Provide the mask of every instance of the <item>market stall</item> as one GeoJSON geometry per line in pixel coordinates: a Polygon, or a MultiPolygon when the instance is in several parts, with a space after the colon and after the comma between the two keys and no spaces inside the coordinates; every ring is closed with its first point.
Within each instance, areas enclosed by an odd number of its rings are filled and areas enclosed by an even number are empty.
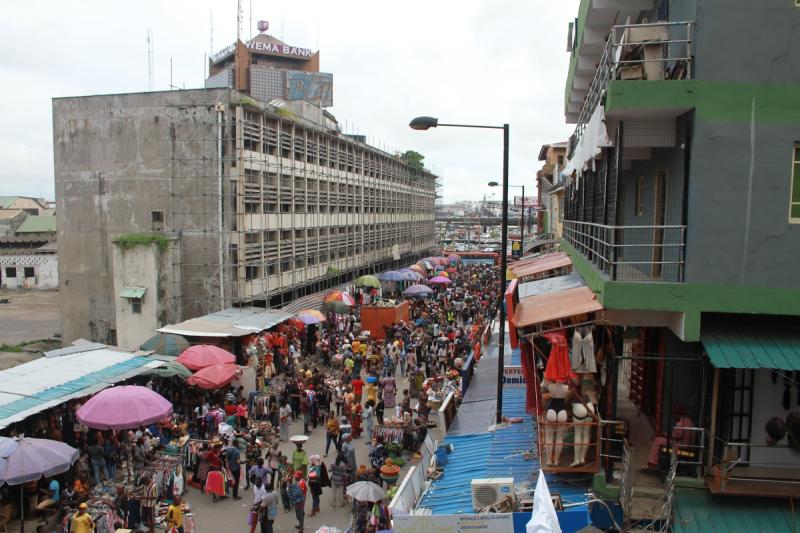
{"type": "Polygon", "coordinates": [[[370,332],[372,338],[379,340],[385,339],[385,328],[402,321],[408,322],[410,317],[409,310],[410,306],[408,301],[397,302],[393,300],[383,300],[369,306],[362,306],[360,312],[362,332],[365,330],[370,332]]]}

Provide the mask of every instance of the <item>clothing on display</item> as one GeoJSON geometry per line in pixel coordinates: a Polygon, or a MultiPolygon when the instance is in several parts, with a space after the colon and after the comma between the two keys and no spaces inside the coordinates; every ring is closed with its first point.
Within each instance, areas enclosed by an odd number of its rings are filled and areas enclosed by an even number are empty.
{"type": "Polygon", "coordinates": [[[592,331],[590,327],[577,327],[574,331],[572,341],[572,349],[570,354],[572,370],[578,373],[594,373],[597,371],[595,359],[595,346],[592,331]]]}
{"type": "Polygon", "coordinates": [[[564,329],[543,334],[543,336],[551,345],[551,349],[548,358],[544,376],[548,380],[556,382],[565,382],[574,379],[575,375],[572,370],[571,363],[569,356],[569,349],[564,329]]]}

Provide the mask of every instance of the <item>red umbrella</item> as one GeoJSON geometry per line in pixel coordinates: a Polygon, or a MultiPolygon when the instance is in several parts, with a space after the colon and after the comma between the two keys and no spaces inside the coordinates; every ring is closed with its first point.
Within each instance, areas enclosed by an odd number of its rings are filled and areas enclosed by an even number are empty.
{"type": "Polygon", "coordinates": [[[454,274],[458,272],[458,271],[456,268],[452,267],[446,269],[446,272],[454,274]]]}
{"type": "Polygon", "coordinates": [[[186,350],[178,357],[176,361],[193,371],[202,369],[211,365],[235,363],[236,357],[229,352],[221,348],[211,345],[198,345],[190,347],[186,350]]]}
{"type": "Polygon", "coordinates": [[[241,370],[239,366],[234,364],[216,364],[203,368],[185,380],[190,385],[206,389],[218,389],[228,384],[241,376],[241,370]]]}

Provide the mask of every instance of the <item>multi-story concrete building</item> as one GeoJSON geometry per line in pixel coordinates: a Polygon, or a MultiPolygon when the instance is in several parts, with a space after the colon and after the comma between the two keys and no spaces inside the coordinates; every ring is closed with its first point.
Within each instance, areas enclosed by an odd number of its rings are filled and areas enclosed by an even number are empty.
{"type": "Polygon", "coordinates": [[[566,158],[566,142],[542,145],[539,154],[539,160],[543,162],[542,168],[537,172],[536,180],[537,184],[537,193],[539,208],[537,223],[537,233],[551,234],[558,239],[562,237],[564,203],[564,177],[561,172],[563,170],[566,158]]]}
{"type": "Polygon", "coordinates": [[[333,117],[306,101],[280,108],[259,101],[241,92],[225,88],[64,98],[53,100],[55,172],[60,260],[59,270],[64,336],[66,342],[81,337],[133,347],[160,326],[246,302],[267,307],[347,281],[355,274],[393,266],[427,253],[434,243],[435,175],[411,169],[402,159],[341,134],[333,117]],[[312,119],[301,116],[308,106],[312,119]]]}
{"type": "MultiPolygon", "coordinates": [[[[582,0],[570,39],[571,56],[565,96],[566,121],[576,125],[567,150],[562,250],[569,256],[553,255],[516,269],[519,286],[513,318],[531,376],[538,371],[533,361],[549,348],[545,334],[562,335],[572,350],[571,368],[602,419],[597,421],[594,463],[551,460],[542,467],[552,472],[606,471],[593,479],[596,490],[606,481],[615,484],[627,519],[654,518],[640,514],[649,505],[666,525],[674,518],[675,530],[758,529],[758,524],[739,524],[739,518],[764,509],[773,529],[792,529],[794,522],[777,518],[792,515],[790,498],[800,497],[800,414],[796,388],[800,367],[800,192],[800,39],[800,6],[781,0],[582,0]],[[644,485],[657,486],[667,475],[656,504],[631,504],[644,485]],[[707,488],[686,498],[679,487],[707,488]],[[626,439],[604,442],[610,429],[626,439]],[[614,457],[624,458],[612,476],[614,457]],[[538,287],[538,277],[557,278],[538,287]],[[636,467],[648,464],[653,475],[636,467]],[[760,495],[774,500],[753,502],[760,495]]],[[[545,443],[554,430],[542,416],[540,424],[545,443]]]]}

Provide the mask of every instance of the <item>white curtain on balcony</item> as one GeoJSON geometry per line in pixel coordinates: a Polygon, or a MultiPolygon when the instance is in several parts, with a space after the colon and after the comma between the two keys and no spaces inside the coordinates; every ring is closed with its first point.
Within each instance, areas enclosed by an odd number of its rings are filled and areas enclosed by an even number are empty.
{"type": "Polygon", "coordinates": [[[594,170],[594,160],[601,152],[601,148],[613,146],[613,141],[609,136],[606,127],[604,109],[602,105],[598,105],[585,127],[573,152],[573,157],[566,163],[563,174],[569,176],[575,172],[577,177],[576,182],[576,187],[580,188],[580,178],[584,170],[589,169],[594,170]]]}

